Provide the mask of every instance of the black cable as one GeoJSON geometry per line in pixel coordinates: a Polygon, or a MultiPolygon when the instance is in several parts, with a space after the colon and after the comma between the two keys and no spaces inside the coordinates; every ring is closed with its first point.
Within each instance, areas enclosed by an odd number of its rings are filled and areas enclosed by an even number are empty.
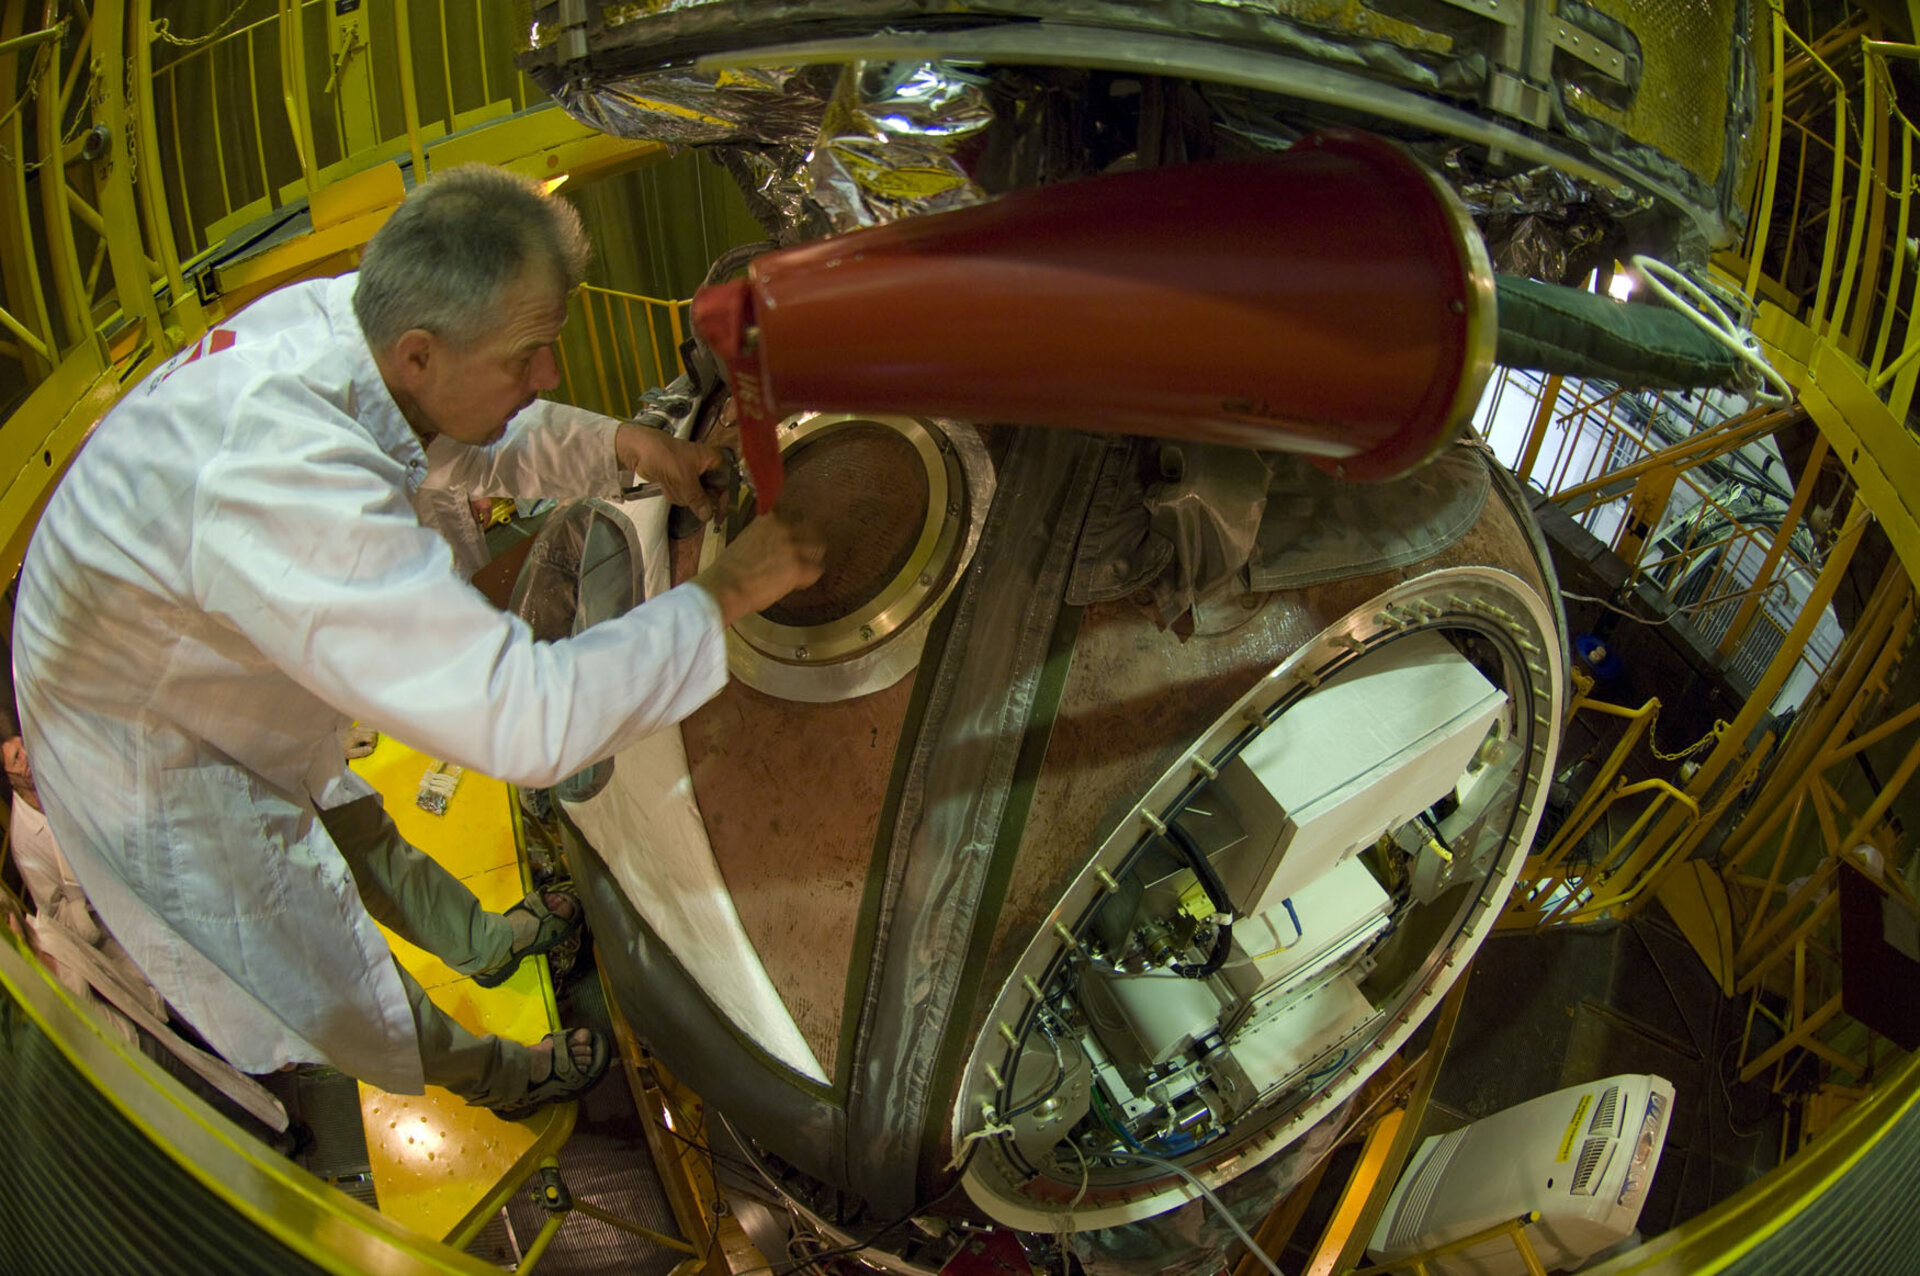
{"type": "Polygon", "coordinates": [[[1169,821],[1165,827],[1166,838],[1182,853],[1214,907],[1216,914],[1225,916],[1230,920],[1217,924],[1212,949],[1204,962],[1199,964],[1177,963],[1171,967],[1173,973],[1184,978],[1203,979],[1215,974],[1224,964],[1231,950],[1233,905],[1215,868],[1187,831],[1175,821],[1169,821]]]}
{"type": "Polygon", "coordinates": [[[711,1170],[716,1170],[722,1164],[736,1173],[754,1173],[753,1167],[741,1158],[732,1155],[717,1152],[710,1146],[683,1134],[655,1118],[650,1118],[656,1126],[689,1148],[708,1158],[711,1170]]]}
{"type": "Polygon", "coordinates": [[[1026,1114],[1052,1098],[1061,1088],[1067,1077],[1066,1065],[1057,1038],[1043,1019],[1038,1025],[1051,1046],[1055,1057],[1056,1069],[1052,1082],[1037,1097],[1002,1114],[1000,1120],[1004,1122],[1026,1114]]]}
{"type": "Polygon", "coordinates": [[[1204,979],[1218,972],[1224,965],[1232,947],[1232,922],[1224,922],[1216,925],[1213,945],[1205,961],[1199,964],[1185,963],[1176,963],[1171,967],[1172,973],[1183,978],[1194,979],[1204,979]]]}
{"type": "MultiPolygon", "coordinates": [[[[717,1169],[721,1162],[736,1173],[755,1174],[759,1169],[743,1158],[729,1153],[716,1152],[709,1142],[702,1142],[691,1137],[649,1113],[648,1120],[683,1144],[708,1158],[710,1172],[717,1183],[719,1177],[717,1169]]],[[[662,1101],[670,1110],[675,1119],[692,1127],[686,1116],[664,1090],[660,1090],[662,1101]]]]}
{"type": "Polygon", "coordinates": [[[1169,821],[1165,827],[1165,834],[1187,860],[1213,904],[1217,913],[1234,914],[1236,910],[1217,871],[1187,831],[1176,821],[1169,821]]]}

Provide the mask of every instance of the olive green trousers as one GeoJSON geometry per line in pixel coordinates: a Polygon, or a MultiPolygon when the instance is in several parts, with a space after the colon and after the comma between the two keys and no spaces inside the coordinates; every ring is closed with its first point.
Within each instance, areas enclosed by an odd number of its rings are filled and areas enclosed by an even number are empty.
{"type": "MultiPolygon", "coordinates": [[[[504,916],[487,911],[459,879],[402,837],[377,794],[319,813],[323,825],[350,868],[365,907],[376,921],[412,944],[435,955],[460,974],[473,974],[503,966],[512,954],[512,927],[504,916]]],[[[530,1060],[525,1045],[472,1033],[434,1003],[423,986],[395,959],[418,1033],[424,1079],[481,1106],[511,1105],[523,1099],[528,1088],[530,1060]]]]}

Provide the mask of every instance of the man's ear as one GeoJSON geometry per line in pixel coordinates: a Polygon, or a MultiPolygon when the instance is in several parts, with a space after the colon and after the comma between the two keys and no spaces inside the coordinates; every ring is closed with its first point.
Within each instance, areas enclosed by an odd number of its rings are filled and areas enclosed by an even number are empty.
{"type": "Polygon", "coordinates": [[[439,352],[439,344],[434,334],[425,329],[413,328],[403,333],[393,344],[393,363],[403,376],[410,380],[423,378],[431,373],[433,363],[439,352]]]}

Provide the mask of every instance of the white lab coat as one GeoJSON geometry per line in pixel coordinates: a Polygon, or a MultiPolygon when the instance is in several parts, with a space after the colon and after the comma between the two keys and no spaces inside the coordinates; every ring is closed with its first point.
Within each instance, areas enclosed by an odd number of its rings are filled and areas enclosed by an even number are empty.
{"type": "Polygon", "coordinates": [[[422,489],[567,498],[615,493],[612,420],[555,404],[530,407],[491,450],[437,441],[430,461],[385,388],[351,309],[352,275],[283,288],[219,327],[226,333],[176,357],[124,396],[103,421],[50,501],[30,545],[18,593],[14,654],[21,723],[52,829],[100,916],[168,1000],[238,1068],[259,1073],[293,1061],[324,1061],[391,1092],[420,1092],[423,1082],[411,1014],[387,947],[315,813],[371,791],[344,765],[340,733],[356,717],[441,758],[524,785],[547,785],[690,713],[726,681],[720,610],[705,590],[686,585],[565,643],[544,644],[476,593],[412,501],[422,489]]]}
{"type": "Polygon", "coordinates": [[[151,1015],[163,1018],[166,1011],[159,995],[144,978],[112,935],[102,930],[85,893],[60,850],[44,814],[15,794],[10,805],[8,835],[13,857],[33,906],[36,942],[45,948],[54,941],[49,929],[59,932],[75,946],[91,950],[97,957],[86,964],[71,961],[59,963],[59,978],[76,999],[86,1001],[93,971],[113,979],[151,1015]]]}
{"type": "Polygon", "coordinates": [[[79,942],[91,946],[99,943],[103,937],[85,895],[57,845],[43,813],[31,806],[16,793],[11,800],[7,833],[12,853],[34,912],[43,919],[61,926],[79,942]]]}

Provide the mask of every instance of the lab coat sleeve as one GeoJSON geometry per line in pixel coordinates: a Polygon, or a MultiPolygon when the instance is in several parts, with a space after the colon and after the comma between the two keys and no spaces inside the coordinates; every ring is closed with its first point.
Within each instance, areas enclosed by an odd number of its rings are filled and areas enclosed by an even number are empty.
{"type": "Polygon", "coordinates": [[[458,576],[445,541],[419,524],[400,482],[400,467],[376,451],[345,448],[308,432],[293,447],[229,449],[203,472],[196,491],[189,582],[196,606],[244,636],[264,657],[325,702],[435,755],[510,782],[538,787],[553,783],[692,712],[723,687],[727,675],[719,604],[704,589],[688,583],[565,642],[536,643],[524,621],[498,611],[458,576]]]}
{"type": "Polygon", "coordinates": [[[423,487],[448,489],[472,496],[569,499],[618,496],[622,480],[615,457],[616,420],[584,409],[540,400],[514,416],[501,440],[487,447],[471,446],[441,435],[427,449],[429,468],[423,487]]]}

